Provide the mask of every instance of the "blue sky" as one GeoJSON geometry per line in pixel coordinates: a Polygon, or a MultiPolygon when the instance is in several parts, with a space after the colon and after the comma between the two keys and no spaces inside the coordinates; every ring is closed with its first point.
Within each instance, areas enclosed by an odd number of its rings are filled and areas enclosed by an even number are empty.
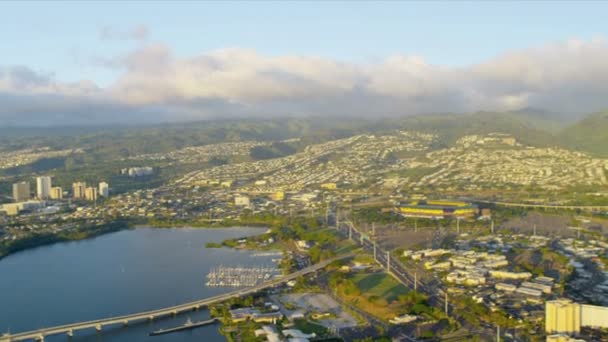
{"type": "Polygon", "coordinates": [[[137,42],[120,40],[101,41],[99,31],[104,27],[125,31],[137,25],[145,25],[150,31],[149,40],[167,43],[178,56],[191,56],[211,50],[228,47],[250,48],[267,55],[293,54],[321,56],[347,61],[362,61],[380,59],[393,54],[418,54],[431,63],[446,65],[466,65],[482,61],[509,50],[525,48],[545,43],[575,38],[589,39],[595,36],[604,36],[608,30],[608,2],[501,2],[497,1],[481,2],[307,2],[182,2],[138,1],[126,3],[116,1],[88,2],[69,1],[57,2],[0,2],[0,39],[3,43],[2,64],[25,65],[40,71],[53,72],[59,79],[72,80],[88,78],[103,84],[111,81],[117,71],[91,65],[90,60],[96,56],[111,56],[128,52],[137,42]]]}
{"type": "Polygon", "coordinates": [[[608,20],[608,2],[525,1],[411,2],[246,1],[242,2],[178,1],[116,1],[14,2],[0,1],[0,117],[0,121],[49,123],[80,120],[188,120],[219,116],[286,115],[405,115],[432,112],[463,112],[481,110],[515,110],[528,107],[564,112],[581,112],[601,110],[608,107],[608,20]]]}

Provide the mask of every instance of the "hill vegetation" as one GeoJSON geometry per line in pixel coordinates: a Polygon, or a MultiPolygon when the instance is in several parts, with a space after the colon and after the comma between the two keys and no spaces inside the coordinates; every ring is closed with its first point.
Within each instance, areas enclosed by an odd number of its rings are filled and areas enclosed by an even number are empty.
{"type": "Polygon", "coordinates": [[[260,147],[250,151],[251,159],[264,159],[280,157],[300,151],[308,145],[365,133],[381,133],[398,129],[433,133],[439,136],[437,148],[449,146],[459,138],[465,135],[499,132],[511,134],[524,144],[536,146],[558,146],[604,156],[608,155],[608,111],[592,114],[575,123],[569,125],[563,118],[531,109],[514,112],[479,112],[468,114],[431,114],[407,116],[398,118],[373,119],[337,117],[331,118],[311,117],[305,118],[251,119],[238,119],[137,126],[60,127],[42,128],[0,128],[0,150],[16,150],[24,148],[47,146],[53,149],[80,148],[87,152],[82,156],[44,162],[29,167],[27,171],[46,170],[59,167],[63,162],[73,166],[82,165],[152,153],[166,152],[190,146],[198,146],[216,143],[253,140],[262,141],[274,141],[299,138],[299,142],[276,143],[269,147],[260,147]]]}
{"type": "Polygon", "coordinates": [[[608,156],[608,111],[602,111],[587,116],[578,122],[568,127],[561,132],[560,136],[563,146],[568,148],[587,152],[601,156],[608,156]]]}

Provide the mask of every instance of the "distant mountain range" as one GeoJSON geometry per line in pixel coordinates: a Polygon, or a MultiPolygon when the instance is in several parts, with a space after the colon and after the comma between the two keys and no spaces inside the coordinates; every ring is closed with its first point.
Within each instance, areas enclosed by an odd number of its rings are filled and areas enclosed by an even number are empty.
{"type": "Polygon", "coordinates": [[[276,140],[300,138],[300,142],[293,147],[297,149],[310,144],[366,133],[379,133],[397,129],[430,132],[440,135],[439,147],[449,146],[459,138],[465,135],[499,132],[511,134],[524,144],[536,146],[556,146],[586,152],[600,156],[608,156],[608,111],[591,114],[574,121],[571,116],[561,115],[531,108],[510,112],[478,112],[467,114],[431,114],[408,116],[397,118],[371,118],[367,119],[343,117],[278,118],[274,119],[236,119],[199,122],[132,126],[111,126],[28,128],[0,128],[0,149],[15,149],[39,145],[60,149],[69,148],[81,148],[88,149],[99,157],[114,156],[124,157],[141,153],[162,152],[184,147],[229,141],[256,140],[276,140]]]}

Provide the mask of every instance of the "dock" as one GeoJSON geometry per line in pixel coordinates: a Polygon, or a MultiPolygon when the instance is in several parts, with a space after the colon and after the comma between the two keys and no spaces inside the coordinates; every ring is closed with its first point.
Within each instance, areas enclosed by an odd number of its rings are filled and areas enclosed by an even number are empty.
{"type": "Polygon", "coordinates": [[[219,320],[216,317],[211,319],[197,322],[193,322],[189,319],[184,325],[176,327],[164,329],[157,330],[149,333],[149,336],[154,336],[166,334],[180,331],[193,329],[199,327],[209,325],[214,323],[219,320]]]}
{"type": "Polygon", "coordinates": [[[230,267],[220,266],[213,269],[207,274],[207,280],[206,285],[209,287],[249,287],[258,285],[269,280],[279,274],[279,270],[275,267],[260,266],[256,267],[230,267]]]}

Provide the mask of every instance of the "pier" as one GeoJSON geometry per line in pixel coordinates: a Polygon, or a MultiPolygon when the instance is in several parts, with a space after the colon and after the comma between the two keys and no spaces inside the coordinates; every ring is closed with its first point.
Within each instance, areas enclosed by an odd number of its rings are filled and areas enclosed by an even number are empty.
{"type": "Polygon", "coordinates": [[[156,331],[154,331],[149,334],[150,336],[154,336],[171,333],[186,330],[188,330],[212,324],[218,321],[217,317],[212,319],[196,322],[191,322],[189,319],[184,325],[172,328],[165,329],[161,329],[156,331]]]}
{"type": "Polygon", "coordinates": [[[208,282],[205,284],[210,287],[248,287],[257,285],[278,275],[279,270],[275,267],[266,267],[262,266],[258,267],[230,267],[220,266],[220,267],[212,269],[207,276],[208,282]]]}

